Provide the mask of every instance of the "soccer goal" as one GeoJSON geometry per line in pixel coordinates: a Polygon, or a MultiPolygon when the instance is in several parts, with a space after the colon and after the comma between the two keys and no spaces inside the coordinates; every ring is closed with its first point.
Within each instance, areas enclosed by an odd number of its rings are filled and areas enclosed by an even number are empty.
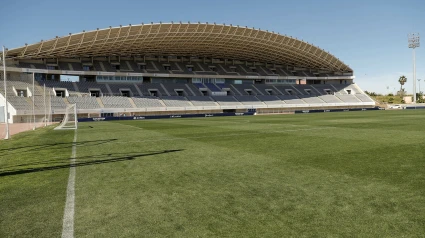
{"type": "Polygon", "coordinates": [[[67,106],[66,111],[64,117],[59,126],[56,127],[55,130],[74,129],[77,129],[78,126],[77,110],[76,104],[72,104],[72,105],[67,106]]]}

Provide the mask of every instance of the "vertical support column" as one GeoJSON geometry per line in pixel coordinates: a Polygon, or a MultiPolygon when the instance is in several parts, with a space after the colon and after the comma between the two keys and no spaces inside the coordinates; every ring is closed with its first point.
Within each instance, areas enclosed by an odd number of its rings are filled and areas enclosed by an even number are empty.
{"type": "Polygon", "coordinates": [[[44,127],[48,126],[47,125],[47,115],[46,100],[46,88],[44,83],[43,93],[44,99],[44,127]]]}
{"type": "Polygon", "coordinates": [[[33,122],[33,129],[34,131],[36,127],[35,116],[35,74],[33,71],[32,77],[33,75],[32,80],[32,98],[33,98],[32,102],[32,106],[33,122]]]}
{"type": "Polygon", "coordinates": [[[75,122],[74,121],[75,125],[75,129],[78,129],[78,121],[77,110],[77,106],[76,105],[78,104],[74,104],[74,108],[75,122]]]}
{"type": "Polygon", "coordinates": [[[4,88],[5,106],[5,120],[6,130],[6,134],[4,139],[9,139],[9,132],[8,109],[7,92],[7,75],[6,68],[5,55],[6,53],[4,45],[3,47],[3,62],[4,80],[4,88]]]}

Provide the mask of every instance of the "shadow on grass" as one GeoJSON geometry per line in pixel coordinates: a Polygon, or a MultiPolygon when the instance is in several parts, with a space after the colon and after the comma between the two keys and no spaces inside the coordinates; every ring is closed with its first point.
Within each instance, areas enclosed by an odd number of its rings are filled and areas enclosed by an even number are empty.
{"type": "MultiPolygon", "coordinates": [[[[168,150],[152,152],[147,153],[127,154],[124,153],[120,154],[106,154],[94,156],[78,157],[75,159],[82,162],[77,162],[72,164],[68,163],[70,158],[66,159],[66,163],[61,163],[57,165],[43,166],[35,168],[15,169],[8,170],[4,171],[0,171],[0,177],[24,174],[38,172],[74,167],[87,166],[101,164],[128,161],[143,157],[164,154],[177,152],[184,151],[181,149],[176,150],[168,150]],[[85,161],[80,161],[85,159],[102,158],[107,157],[113,157],[106,159],[100,159],[85,161]]],[[[49,161],[44,161],[46,162],[39,163],[25,164],[13,166],[16,167],[32,165],[42,165],[48,163],[49,161]]],[[[51,161],[50,162],[56,163],[59,161],[51,161]]]]}
{"type": "MultiPolygon", "coordinates": [[[[6,155],[11,154],[15,154],[9,152],[22,153],[34,151],[38,151],[44,149],[48,149],[50,150],[55,149],[70,148],[74,145],[73,144],[72,142],[66,142],[62,143],[57,143],[45,144],[33,145],[10,148],[0,149],[0,153],[4,153],[6,155]]],[[[118,139],[109,139],[107,140],[102,140],[84,141],[80,141],[74,144],[77,146],[94,146],[112,142],[116,141],[118,139]]]]}

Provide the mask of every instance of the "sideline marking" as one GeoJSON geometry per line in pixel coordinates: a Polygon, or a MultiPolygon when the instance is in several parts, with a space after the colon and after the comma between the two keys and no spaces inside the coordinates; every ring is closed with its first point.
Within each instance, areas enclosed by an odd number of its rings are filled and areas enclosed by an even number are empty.
{"type": "Polygon", "coordinates": [[[64,212],[63,223],[62,238],[74,238],[74,223],[75,201],[75,184],[76,168],[74,167],[76,155],[77,130],[75,130],[72,149],[72,153],[70,163],[70,170],[67,188],[67,194],[65,208],[64,212]]]}

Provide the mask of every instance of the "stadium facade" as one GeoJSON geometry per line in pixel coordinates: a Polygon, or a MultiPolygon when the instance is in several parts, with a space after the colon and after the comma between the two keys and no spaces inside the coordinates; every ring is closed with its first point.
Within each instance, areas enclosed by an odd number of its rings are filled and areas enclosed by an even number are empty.
{"type": "MultiPolygon", "coordinates": [[[[35,112],[37,118],[45,119],[46,111],[52,112],[54,118],[60,118],[68,104],[77,104],[79,117],[92,117],[110,115],[158,115],[162,114],[240,112],[255,109],[260,113],[300,109],[373,107],[376,103],[365,94],[353,81],[355,77],[352,69],[333,55],[314,45],[295,38],[264,30],[223,24],[195,23],[184,23],[180,22],[121,26],[78,33],[39,42],[8,50],[6,54],[7,88],[10,122],[17,122],[25,120],[35,112]],[[71,76],[79,80],[70,82],[65,79],[71,76]]],[[[0,86],[0,108],[5,102],[5,89],[0,86]]],[[[5,76],[1,73],[2,81],[5,76]]]]}

